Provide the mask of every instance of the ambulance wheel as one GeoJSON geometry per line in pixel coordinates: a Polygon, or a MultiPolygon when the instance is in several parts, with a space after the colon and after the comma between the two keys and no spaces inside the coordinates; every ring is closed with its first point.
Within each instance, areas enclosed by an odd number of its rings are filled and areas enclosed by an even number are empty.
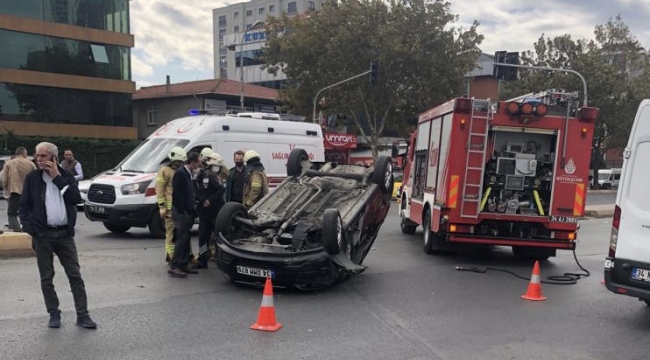
{"type": "Polygon", "coordinates": [[[338,209],[331,209],[326,209],[323,214],[322,223],[322,234],[323,244],[327,253],[331,255],[336,255],[344,248],[343,229],[341,218],[338,209]]]}
{"type": "Polygon", "coordinates": [[[228,240],[234,240],[242,236],[240,229],[236,222],[235,218],[238,217],[247,218],[248,214],[247,210],[243,204],[236,202],[228,202],[220,209],[215,222],[215,231],[219,240],[219,232],[228,240]]]}
{"type": "Polygon", "coordinates": [[[163,219],[159,215],[158,211],[155,211],[152,215],[150,220],[148,226],[149,231],[152,237],[156,239],[165,239],[165,228],[163,219]]]}
{"type": "Polygon", "coordinates": [[[400,205],[400,226],[402,233],[411,235],[415,233],[417,226],[417,224],[413,223],[413,222],[406,218],[406,206],[405,199],[403,199],[400,205]]]}
{"type": "Polygon", "coordinates": [[[303,161],[309,161],[309,157],[307,153],[304,149],[297,148],[292,150],[291,149],[287,162],[287,175],[290,177],[297,176],[301,176],[303,169],[303,161]]]}
{"type": "Polygon", "coordinates": [[[444,244],[442,243],[441,238],[438,234],[431,231],[431,214],[430,210],[427,210],[424,217],[423,222],[423,249],[425,253],[430,254],[439,254],[442,252],[444,244]]]}
{"type": "Polygon", "coordinates": [[[109,231],[113,233],[123,233],[127,232],[130,228],[130,226],[113,224],[108,223],[104,222],[103,224],[105,228],[109,231]]]}
{"type": "Polygon", "coordinates": [[[374,165],[373,182],[379,186],[382,193],[392,195],[394,185],[393,178],[393,170],[392,159],[387,156],[380,156],[377,161],[374,165]]]}

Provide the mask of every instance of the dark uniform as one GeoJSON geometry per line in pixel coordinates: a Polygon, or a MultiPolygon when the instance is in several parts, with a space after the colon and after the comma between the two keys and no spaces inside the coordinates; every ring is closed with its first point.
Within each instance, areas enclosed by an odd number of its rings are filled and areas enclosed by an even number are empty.
{"type": "Polygon", "coordinates": [[[215,225],[216,217],[221,207],[225,204],[224,197],[225,189],[218,175],[210,171],[204,170],[197,177],[195,181],[195,194],[197,202],[197,211],[199,219],[199,258],[199,267],[207,267],[207,262],[211,254],[209,245],[215,225]],[[205,206],[206,201],[210,203],[205,206]]]}

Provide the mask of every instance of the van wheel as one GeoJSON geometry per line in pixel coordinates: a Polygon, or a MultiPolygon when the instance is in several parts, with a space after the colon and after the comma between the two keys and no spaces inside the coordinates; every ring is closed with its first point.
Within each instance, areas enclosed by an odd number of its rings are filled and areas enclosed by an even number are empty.
{"type": "Polygon", "coordinates": [[[109,231],[113,233],[123,233],[127,232],[130,228],[130,226],[113,224],[108,223],[104,222],[103,224],[105,228],[109,231]]]}
{"type": "Polygon", "coordinates": [[[377,161],[374,165],[373,182],[380,186],[380,190],[385,194],[389,194],[392,198],[393,186],[394,188],[393,175],[393,167],[391,158],[387,156],[380,156],[377,161]]]}
{"type": "Polygon", "coordinates": [[[291,151],[288,158],[287,163],[287,174],[289,177],[298,176],[302,175],[303,167],[303,162],[309,161],[309,157],[307,153],[304,149],[296,148],[291,151]]]}
{"type": "Polygon", "coordinates": [[[156,239],[165,239],[165,230],[164,223],[162,219],[156,210],[152,215],[150,220],[148,226],[149,231],[152,237],[156,239]]]}

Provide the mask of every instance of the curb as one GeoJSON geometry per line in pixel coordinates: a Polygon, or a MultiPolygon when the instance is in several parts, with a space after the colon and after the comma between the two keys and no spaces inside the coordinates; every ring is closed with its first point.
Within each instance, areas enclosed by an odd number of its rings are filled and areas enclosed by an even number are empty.
{"type": "Polygon", "coordinates": [[[614,209],[612,208],[610,209],[586,209],[585,211],[585,215],[586,217],[599,218],[609,218],[613,217],[614,213],[614,209]]]}
{"type": "Polygon", "coordinates": [[[27,257],[34,256],[34,252],[32,248],[31,236],[26,233],[6,232],[0,235],[0,259],[15,257],[27,257]]]}

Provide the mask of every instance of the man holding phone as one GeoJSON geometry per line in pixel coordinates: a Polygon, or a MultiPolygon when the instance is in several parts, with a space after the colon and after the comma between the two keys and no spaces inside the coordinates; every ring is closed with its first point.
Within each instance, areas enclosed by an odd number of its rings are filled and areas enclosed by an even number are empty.
{"type": "Polygon", "coordinates": [[[79,190],[73,175],[58,165],[57,159],[58,147],[50,142],[41,142],[36,147],[37,170],[31,172],[26,177],[20,203],[20,217],[24,231],[31,235],[40,275],[41,287],[47,310],[50,316],[48,327],[57,328],[61,327],[59,301],[52,281],[54,276],[53,254],[57,255],[69,281],[74,300],[77,316],[77,325],[87,328],[94,329],[97,325],[88,314],[85,285],[80,273],[80,267],[74,238],[74,230],[77,213],[76,205],[81,202],[79,190]]]}

